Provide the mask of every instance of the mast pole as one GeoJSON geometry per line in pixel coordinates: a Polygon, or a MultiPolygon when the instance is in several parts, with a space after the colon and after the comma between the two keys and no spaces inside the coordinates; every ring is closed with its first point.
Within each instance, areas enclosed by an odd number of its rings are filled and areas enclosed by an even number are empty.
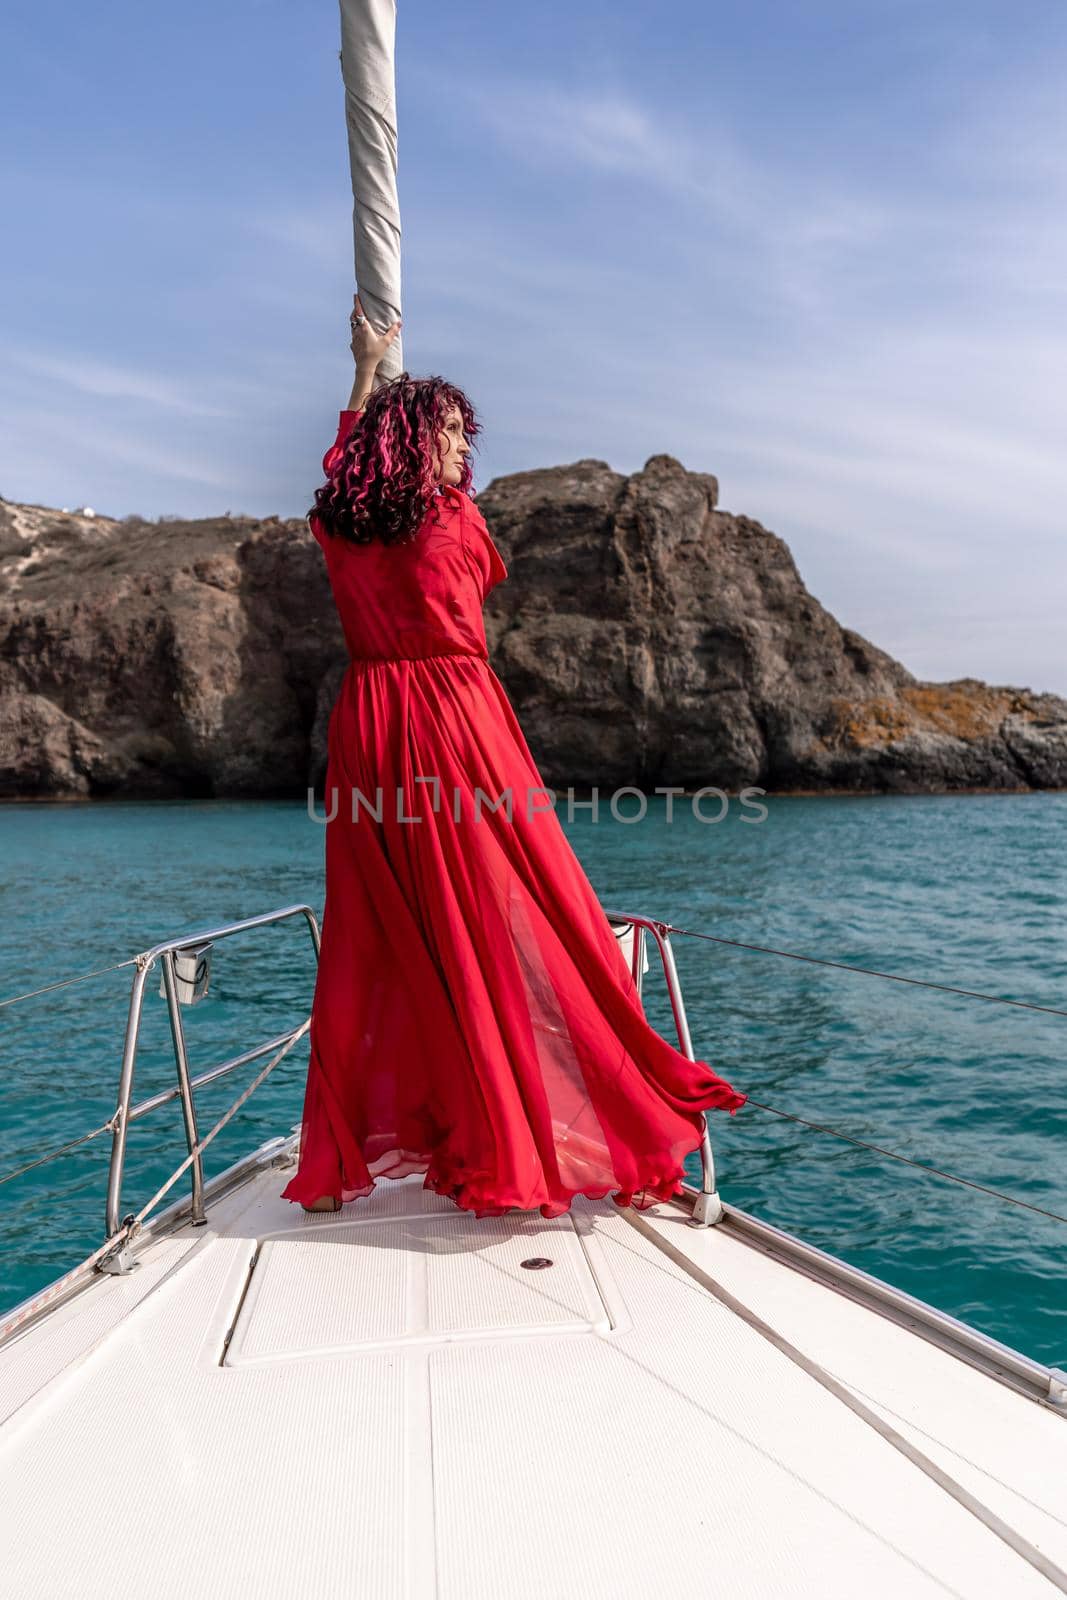
{"type": "MultiPolygon", "coordinates": [[[[382,332],[401,316],[401,227],[397,180],[398,148],[395,62],[396,0],[340,0],[341,44],[340,54],[353,198],[353,230],[355,277],[361,302],[373,327],[382,332]]],[[[401,333],[397,335],[384,355],[376,377],[377,385],[397,376],[404,368],[401,333]]]]}

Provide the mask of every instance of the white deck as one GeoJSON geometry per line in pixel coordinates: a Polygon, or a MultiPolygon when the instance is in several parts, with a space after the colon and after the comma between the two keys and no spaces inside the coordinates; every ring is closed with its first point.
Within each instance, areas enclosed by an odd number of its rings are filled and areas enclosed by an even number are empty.
{"type": "MultiPolygon", "coordinates": [[[[530,1212],[479,1221],[422,1188],[420,1177],[389,1183],[334,1216],[311,1217],[278,1197],[289,1173],[270,1167],[209,1208],[209,1226],[143,1243],[144,1267],[126,1278],[102,1277],[0,1350],[2,1502],[8,1528],[2,1589],[19,1597],[221,1596],[468,1600],[643,1600],[663,1595],[712,1593],[742,1600],[963,1597],[967,1600],[1045,1600],[1059,1590],[878,1434],[658,1250],[611,1202],[578,1201],[571,1216],[547,1221],[530,1212]],[[519,1262],[540,1255],[555,1265],[530,1271],[519,1262]]],[[[1060,1566],[1067,1566],[1067,1421],[904,1329],[718,1229],[691,1228],[682,1210],[661,1204],[643,1218],[856,1393],[1060,1566]]]]}

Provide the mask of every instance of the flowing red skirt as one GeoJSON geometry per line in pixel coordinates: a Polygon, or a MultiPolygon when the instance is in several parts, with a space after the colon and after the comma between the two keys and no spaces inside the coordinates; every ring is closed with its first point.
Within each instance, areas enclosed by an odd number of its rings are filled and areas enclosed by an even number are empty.
{"type": "Polygon", "coordinates": [[[378,1178],[424,1172],[424,1185],[481,1216],[537,1207],[546,1218],[561,1214],[578,1192],[644,1208],[678,1192],[686,1157],[700,1145],[704,1109],[736,1110],[746,1101],[703,1061],[690,1061],[649,1025],[618,941],[552,807],[505,690],[486,659],[471,654],[351,663],[330,719],[326,790],[326,892],[298,1167],[283,1196],[306,1205],[328,1194],[346,1201],[369,1194],[378,1178]]]}

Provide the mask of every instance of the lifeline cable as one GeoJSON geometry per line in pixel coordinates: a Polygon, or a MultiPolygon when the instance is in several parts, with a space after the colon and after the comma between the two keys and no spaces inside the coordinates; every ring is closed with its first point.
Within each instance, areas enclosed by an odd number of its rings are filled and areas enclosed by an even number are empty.
{"type": "Polygon", "coordinates": [[[762,953],[769,953],[795,960],[839,969],[982,1000],[1067,1017],[1067,1010],[966,989],[961,987],[884,972],[855,965],[725,938],[663,922],[656,925],[668,932],[762,953]]]}
{"type": "Polygon", "coordinates": [[[53,990],[61,988],[118,970],[123,967],[137,963],[142,957],[135,956],[108,967],[80,974],[50,983],[32,991],[28,991],[0,1000],[0,1007],[5,1007],[53,990]]]}
{"type": "Polygon", "coordinates": [[[771,1114],[797,1123],[809,1129],[826,1133],[834,1137],[925,1172],[971,1188],[1037,1214],[1067,1224],[1067,1216],[1034,1204],[924,1162],[920,1162],[843,1132],[761,1103],[747,1096],[746,1103],[771,1114]]]}

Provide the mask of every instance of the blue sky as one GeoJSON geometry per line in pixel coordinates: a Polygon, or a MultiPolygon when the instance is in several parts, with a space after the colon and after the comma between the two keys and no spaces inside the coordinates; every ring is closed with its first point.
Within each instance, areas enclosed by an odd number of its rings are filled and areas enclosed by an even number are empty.
{"type": "MultiPolygon", "coordinates": [[[[720,478],[722,507],[756,517],[786,540],[811,591],[838,617],[929,679],[964,676],[1067,693],[1067,447],[1067,6],[980,0],[875,0],[652,4],[644,0],[541,0],[537,5],[401,0],[398,23],[400,194],[404,224],[404,355],[409,371],[442,373],[467,388],[483,420],[475,487],[509,471],[596,456],[627,473],[661,450],[720,478]]],[[[0,196],[8,241],[0,257],[0,493],[11,499],[124,514],[303,514],[350,384],[351,217],[335,5],[329,0],[184,0],[182,5],[7,0],[0,23],[5,82],[0,112],[0,196]]]]}

